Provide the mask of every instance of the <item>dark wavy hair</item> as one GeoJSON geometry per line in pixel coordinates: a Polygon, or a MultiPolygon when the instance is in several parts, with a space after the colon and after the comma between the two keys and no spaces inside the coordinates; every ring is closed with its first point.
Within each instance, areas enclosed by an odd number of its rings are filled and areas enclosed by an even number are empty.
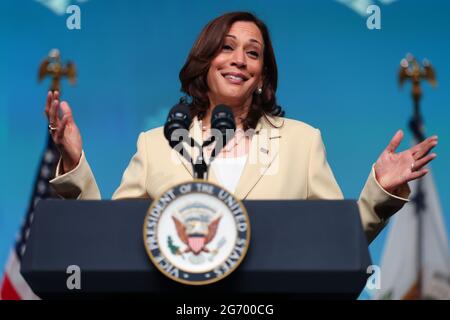
{"type": "Polygon", "coordinates": [[[192,116],[197,116],[200,120],[204,117],[209,106],[207,75],[212,61],[219,52],[223,45],[226,34],[228,33],[233,23],[240,21],[251,22],[255,23],[262,35],[264,43],[263,64],[263,85],[261,94],[254,93],[252,103],[246,116],[243,120],[243,124],[244,130],[255,128],[260,118],[267,115],[284,116],[284,112],[281,107],[276,104],[276,96],[277,82],[278,78],[276,61],[268,29],[264,23],[251,13],[247,12],[231,12],[218,17],[207,24],[203,29],[193,46],[186,61],[179,74],[181,85],[181,91],[188,95],[180,100],[190,104],[192,116]]]}

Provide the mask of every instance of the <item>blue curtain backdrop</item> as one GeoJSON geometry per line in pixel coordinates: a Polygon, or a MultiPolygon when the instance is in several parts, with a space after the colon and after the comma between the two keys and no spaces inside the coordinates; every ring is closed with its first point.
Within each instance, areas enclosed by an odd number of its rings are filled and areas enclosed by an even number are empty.
{"type": "MultiPolygon", "coordinates": [[[[450,48],[448,44],[450,25],[450,1],[399,0],[389,4],[384,1],[372,1],[381,7],[381,30],[368,30],[365,18],[347,6],[335,1],[199,1],[110,1],[102,0],[76,1],[64,0],[59,2],[79,5],[81,9],[81,30],[68,30],[66,24],[67,14],[59,15],[41,2],[30,0],[2,0],[0,4],[0,151],[1,184],[0,203],[0,268],[4,264],[27,207],[39,159],[45,144],[47,122],[42,112],[49,81],[37,84],[37,68],[51,48],[60,48],[63,60],[75,60],[79,74],[77,86],[72,87],[63,82],[63,97],[70,102],[83,137],[85,150],[104,198],[109,198],[119,183],[123,172],[135,150],[138,133],[162,125],[168,110],[180,96],[178,74],[195,39],[204,25],[213,18],[228,11],[247,10],[254,12],[269,25],[279,67],[278,99],[290,118],[301,120],[321,129],[325,143],[330,164],[346,198],[357,198],[375,160],[399,127],[406,131],[406,138],[399,149],[407,148],[411,139],[406,123],[412,112],[409,84],[401,91],[396,82],[399,62],[409,51],[420,59],[427,57],[436,68],[439,84],[435,91],[424,83],[423,113],[427,134],[439,134],[438,156],[432,167],[445,215],[447,230],[450,222],[449,172],[450,150],[448,120],[450,116],[450,48]]],[[[386,233],[386,229],[370,247],[375,263],[379,262],[386,233]]]]}

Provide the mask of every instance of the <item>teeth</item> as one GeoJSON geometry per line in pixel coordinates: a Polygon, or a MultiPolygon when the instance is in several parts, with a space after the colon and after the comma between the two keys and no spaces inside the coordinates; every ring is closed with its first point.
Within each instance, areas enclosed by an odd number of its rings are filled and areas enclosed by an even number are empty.
{"type": "Polygon", "coordinates": [[[225,78],[226,78],[234,80],[243,81],[243,78],[237,76],[231,75],[226,75],[225,78]]]}

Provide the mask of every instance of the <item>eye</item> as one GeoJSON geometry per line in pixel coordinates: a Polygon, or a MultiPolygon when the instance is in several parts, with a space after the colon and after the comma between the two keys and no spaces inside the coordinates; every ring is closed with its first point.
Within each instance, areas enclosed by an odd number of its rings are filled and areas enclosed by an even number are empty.
{"type": "Polygon", "coordinates": [[[259,56],[259,53],[255,51],[249,51],[248,54],[253,57],[256,58],[260,57],[259,56]]]}
{"type": "Polygon", "coordinates": [[[224,46],[223,44],[222,50],[227,51],[233,50],[233,48],[229,45],[225,44],[224,46]]]}

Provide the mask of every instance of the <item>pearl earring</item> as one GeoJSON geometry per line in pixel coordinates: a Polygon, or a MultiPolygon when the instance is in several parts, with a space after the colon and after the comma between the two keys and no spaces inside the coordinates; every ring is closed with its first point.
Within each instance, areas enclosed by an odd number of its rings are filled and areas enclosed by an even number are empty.
{"type": "Polygon", "coordinates": [[[256,92],[256,93],[260,95],[261,93],[262,95],[262,88],[258,88],[256,92]]]}

